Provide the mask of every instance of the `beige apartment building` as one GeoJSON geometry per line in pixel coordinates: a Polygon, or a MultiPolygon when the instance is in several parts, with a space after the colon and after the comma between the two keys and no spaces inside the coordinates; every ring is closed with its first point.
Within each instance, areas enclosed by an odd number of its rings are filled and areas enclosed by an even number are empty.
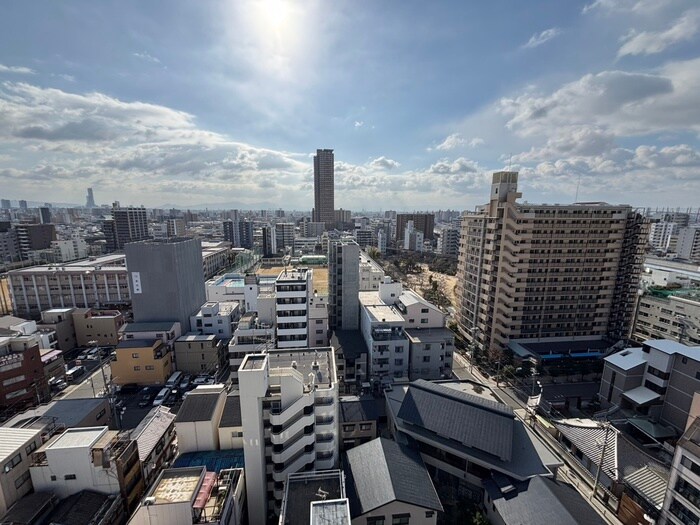
{"type": "Polygon", "coordinates": [[[116,348],[116,360],[111,363],[112,381],[118,385],[133,383],[141,385],[163,385],[174,371],[172,353],[162,340],[156,339],[145,340],[141,339],[134,339],[121,341],[116,348]]]}
{"type": "Polygon", "coordinates": [[[632,338],[636,342],[641,343],[649,339],[670,339],[688,345],[700,345],[700,291],[692,289],[664,290],[649,290],[640,298],[632,338]]]}
{"type": "Polygon", "coordinates": [[[612,205],[600,202],[590,202],[565,205],[520,203],[517,172],[495,172],[493,176],[489,203],[462,217],[458,277],[458,321],[460,330],[469,341],[476,340],[480,347],[489,350],[504,350],[510,339],[557,340],[606,337],[615,340],[630,337],[637,299],[638,285],[649,226],[648,220],[627,205],[612,205]]]}
{"type": "Polygon", "coordinates": [[[99,346],[114,346],[118,344],[119,340],[119,330],[125,322],[124,317],[119,310],[112,310],[100,311],[88,308],[78,308],[73,311],[72,315],[75,332],[76,342],[78,346],[89,346],[92,344],[99,346]]]}

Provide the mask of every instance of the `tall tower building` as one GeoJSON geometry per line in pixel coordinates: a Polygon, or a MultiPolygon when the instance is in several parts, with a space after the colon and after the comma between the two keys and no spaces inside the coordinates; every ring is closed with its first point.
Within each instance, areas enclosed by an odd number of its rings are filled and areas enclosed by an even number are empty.
{"type": "Polygon", "coordinates": [[[125,244],[126,263],[128,271],[134,322],[180,322],[183,332],[190,326],[190,317],[197,312],[206,300],[201,244],[198,239],[173,238],[168,240],[151,240],[125,244]]]}
{"type": "Polygon", "coordinates": [[[144,207],[130,207],[122,208],[116,203],[112,210],[112,219],[105,220],[103,224],[103,231],[105,235],[107,244],[107,251],[121,250],[126,243],[144,240],[148,238],[148,225],[147,212],[144,207]]]}
{"type": "Polygon", "coordinates": [[[243,220],[238,223],[239,231],[240,247],[253,250],[254,240],[254,223],[249,220],[243,220]]]}
{"type": "Polygon", "coordinates": [[[359,275],[360,251],[358,243],[351,239],[329,241],[328,258],[329,264],[328,268],[329,290],[329,324],[331,328],[346,330],[359,330],[359,297],[360,279],[359,275]]]}
{"type": "Polygon", "coordinates": [[[94,198],[93,189],[94,188],[88,188],[87,191],[86,204],[86,208],[95,208],[96,206],[94,198]]]}
{"type": "Polygon", "coordinates": [[[50,224],[52,221],[51,213],[51,209],[48,207],[40,207],[39,210],[39,215],[40,223],[43,224],[50,224]]]}
{"type": "Polygon", "coordinates": [[[317,149],[317,153],[314,157],[314,201],[313,222],[320,222],[325,223],[327,228],[331,228],[335,221],[334,194],[334,154],[332,149],[317,149]]]}
{"type": "Polygon", "coordinates": [[[458,270],[458,324],[465,337],[487,351],[505,349],[511,339],[531,339],[535,341],[565,341],[574,338],[595,338],[626,339],[630,337],[645,246],[649,230],[648,220],[627,205],[613,205],[597,202],[562,205],[533,204],[516,202],[521,195],[517,190],[518,172],[498,172],[493,174],[490,202],[475,213],[463,215],[458,270]]]}

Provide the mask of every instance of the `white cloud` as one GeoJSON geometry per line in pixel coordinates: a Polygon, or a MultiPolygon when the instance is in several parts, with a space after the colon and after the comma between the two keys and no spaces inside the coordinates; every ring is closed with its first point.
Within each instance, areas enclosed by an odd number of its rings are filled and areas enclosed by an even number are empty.
{"type": "Polygon", "coordinates": [[[673,0],[597,0],[583,7],[582,12],[584,14],[596,11],[607,13],[615,12],[645,14],[650,14],[663,8],[673,0]]]}
{"type": "Polygon", "coordinates": [[[0,63],[0,73],[23,74],[35,74],[35,71],[27,67],[19,66],[7,66],[0,63]]]}
{"type": "Polygon", "coordinates": [[[132,54],[135,57],[147,62],[158,64],[162,63],[161,62],[157,57],[155,57],[144,51],[140,53],[136,52],[132,54]]]}
{"type": "Polygon", "coordinates": [[[558,28],[554,27],[545,30],[539,33],[533,34],[527,42],[520,47],[526,49],[530,49],[535,48],[560,35],[562,31],[558,28]]]}
{"type": "MultiPolygon", "coordinates": [[[[447,151],[460,148],[467,146],[471,148],[476,148],[485,144],[485,141],[479,137],[474,137],[469,140],[465,139],[460,133],[453,133],[448,136],[438,145],[434,149],[441,151],[447,151]]],[[[432,151],[433,148],[428,148],[428,151],[432,151]]]]}
{"type": "Polygon", "coordinates": [[[630,55],[646,55],[659,53],[671,46],[681,42],[692,40],[697,34],[700,27],[700,9],[694,9],[686,12],[667,29],[663,31],[645,31],[637,33],[633,31],[621,39],[624,43],[618,51],[618,57],[630,55]]]}
{"type": "Polygon", "coordinates": [[[363,126],[364,124],[364,122],[362,121],[355,121],[354,123],[354,127],[357,128],[359,128],[363,126]]]}
{"type": "Polygon", "coordinates": [[[384,156],[381,156],[369,162],[368,164],[371,168],[389,170],[401,167],[400,166],[400,163],[394,160],[388,158],[384,156]]]}

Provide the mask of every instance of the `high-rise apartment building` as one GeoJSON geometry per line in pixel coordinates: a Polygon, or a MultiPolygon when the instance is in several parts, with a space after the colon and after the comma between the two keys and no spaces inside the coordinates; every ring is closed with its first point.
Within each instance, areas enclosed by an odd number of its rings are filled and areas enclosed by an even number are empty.
{"type": "Polygon", "coordinates": [[[27,259],[30,251],[47,249],[51,247],[51,242],[56,240],[56,233],[54,224],[18,224],[15,227],[20,255],[22,259],[27,259]]]}
{"type": "Polygon", "coordinates": [[[334,193],[334,154],[332,149],[318,149],[314,158],[314,201],[313,222],[321,222],[325,223],[327,228],[331,227],[335,222],[334,193]]]}
{"type": "Polygon", "coordinates": [[[679,227],[677,223],[660,221],[652,223],[650,227],[649,244],[651,246],[656,250],[664,252],[672,251],[672,248],[677,240],[677,236],[679,227]]]}
{"type": "Polygon", "coordinates": [[[231,247],[240,247],[241,243],[240,224],[238,220],[232,220],[230,219],[223,222],[223,230],[224,240],[231,243],[231,247]]]}
{"type": "Polygon", "coordinates": [[[194,315],[206,301],[201,244],[198,239],[175,238],[165,241],[148,240],[135,243],[130,243],[125,246],[126,261],[129,277],[134,321],[138,323],[166,321],[177,322],[186,329],[190,324],[190,316],[194,315]]]}
{"type": "Polygon", "coordinates": [[[122,208],[118,206],[114,206],[112,210],[112,219],[105,220],[103,226],[103,231],[105,235],[107,244],[107,251],[113,251],[123,249],[126,243],[144,240],[149,237],[148,230],[147,210],[143,207],[130,207],[122,208]]]}
{"type": "Polygon", "coordinates": [[[288,474],[309,470],[325,470],[337,467],[339,455],[339,421],[338,388],[334,352],[332,348],[271,350],[264,354],[247,354],[238,371],[248,511],[250,525],[263,525],[271,512],[278,511],[288,474]]]}
{"type": "Polygon", "coordinates": [[[270,225],[266,225],[261,228],[262,252],[263,257],[271,257],[277,254],[276,230],[270,225]]]}
{"type": "Polygon", "coordinates": [[[94,198],[93,189],[94,188],[88,188],[87,190],[86,203],[86,207],[89,208],[95,208],[96,206],[94,198]]]}
{"type": "Polygon", "coordinates": [[[434,236],[434,229],[435,219],[434,214],[424,213],[400,213],[396,215],[396,237],[397,245],[402,246],[404,242],[405,231],[409,221],[413,221],[414,229],[423,233],[424,240],[432,240],[434,236]]]}
{"type": "Polygon", "coordinates": [[[359,272],[360,256],[360,247],[354,239],[336,239],[330,241],[328,249],[329,295],[329,324],[332,329],[355,330],[359,328],[359,300],[358,296],[360,284],[359,272]]]}
{"type": "Polygon", "coordinates": [[[25,200],[19,200],[18,202],[20,210],[26,211],[28,208],[27,201],[25,200]]]}
{"type": "Polygon", "coordinates": [[[1,209],[5,209],[7,210],[11,209],[11,201],[8,199],[0,199],[1,209]]]}
{"type": "Polygon", "coordinates": [[[676,252],[678,257],[696,262],[700,262],[700,225],[696,224],[685,228],[681,228],[678,233],[678,238],[676,252]]]}
{"type": "Polygon", "coordinates": [[[648,220],[627,205],[611,205],[599,202],[564,205],[541,205],[515,202],[521,195],[517,190],[518,172],[498,172],[493,175],[490,202],[475,213],[463,216],[458,271],[458,322],[461,331],[470,342],[475,338],[483,349],[505,350],[510,339],[567,340],[573,337],[606,337],[616,340],[629,338],[638,297],[637,292],[649,227],[648,220]]]}
{"type": "Polygon", "coordinates": [[[288,248],[292,248],[294,243],[294,237],[295,227],[294,223],[276,223],[275,225],[276,245],[279,250],[285,250],[288,248]]]}
{"type": "Polygon", "coordinates": [[[240,247],[242,247],[251,250],[253,249],[254,241],[254,225],[252,221],[248,220],[243,220],[238,223],[239,229],[240,247]]]}
{"type": "Polygon", "coordinates": [[[52,222],[51,209],[48,207],[40,207],[39,210],[39,215],[40,223],[43,224],[49,224],[52,222]]]}
{"type": "Polygon", "coordinates": [[[275,283],[277,348],[305,348],[309,346],[308,333],[309,309],[309,295],[313,295],[312,270],[302,268],[298,269],[285,270],[278,277],[275,283]]]}

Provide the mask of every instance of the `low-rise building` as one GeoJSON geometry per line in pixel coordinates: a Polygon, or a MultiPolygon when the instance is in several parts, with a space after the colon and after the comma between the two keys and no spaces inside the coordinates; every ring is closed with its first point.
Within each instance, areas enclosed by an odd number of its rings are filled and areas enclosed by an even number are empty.
{"type": "Polygon", "coordinates": [[[169,464],[175,455],[175,415],[171,413],[169,408],[162,406],[153,407],[136,428],[131,431],[131,438],[136,440],[145,486],[149,487],[156,478],[165,464],[169,464]]]}
{"type": "Polygon", "coordinates": [[[384,271],[379,264],[370,257],[364,251],[360,251],[359,274],[359,291],[377,291],[380,285],[384,280],[385,275],[384,271]]]}
{"type": "Polygon", "coordinates": [[[345,396],[340,398],[339,406],[341,438],[341,447],[344,451],[372,440],[378,437],[378,423],[381,417],[386,417],[383,412],[382,407],[375,398],[370,396],[362,398],[355,396],[345,396]]]}
{"type": "Polygon", "coordinates": [[[68,428],[103,426],[108,426],[111,421],[111,413],[108,398],[70,398],[68,399],[55,399],[17,414],[3,423],[3,427],[13,428],[32,429],[40,431],[44,442],[56,433],[68,428]]]}
{"type": "Polygon", "coordinates": [[[52,329],[56,334],[57,349],[64,351],[69,351],[77,346],[75,331],[72,314],[75,308],[55,308],[46,310],[41,313],[41,322],[36,325],[40,329],[52,329]]]}
{"type": "Polygon", "coordinates": [[[42,445],[41,430],[0,427],[0,467],[3,471],[0,475],[0,517],[4,516],[9,508],[32,490],[32,485],[29,470],[32,452],[42,445]]]}
{"type": "Polygon", "coordinates": [[[274,347],[274,338],[275,332],[273,324],[265,321],[259,317],[257,311],[248,311],[241,318],[230,342],[228,346],[228,350],[230,371],[230,377],[233,383],[238,383],[238,370],[246,354],[252,353],[256,353],[268,347],[274,347]]]}
{"type": "Polygon", "coordinates": [[[228,367],[228,355],[227,348],[221,340],[215,335],[201,335],[194,333],[189,333],[176,340],[174,345],[175,355],[175,360],[177,364],[177,370],[190,374],[207,374],[216,375],[228,367]]]}
{"type": "Polygon", "coordinates": [[[106,494],[120,494],[124,502],[125,509],[130,513],[135,508],[145,488],[139,460],[137,443],[129,438],[128,433],[120,434],[105,427],[85,427],[81,428],[71,428],[55,436],[33,453],[30,469],[31,479],[35,490],[39,491],[52,492],[62,499],[86,489],[90,489],[106,494]]]}
{"type": "Polygon", "coordinates": [[[315,292],[309,299],[308,330],[308,339],[310,347],[327,347],[329,343],[328,298],[315,292]]]}
{"type": "Polygon", "coordinates": [[[618,407],[631,411],[634,416],[627,421],[643,433],[648,433],[647,425],[655,425],[654,438],[665,438],[674,437],[675,431],[662,428],[664,425],[672,427],[679,435],[683,431],[691,409],[693,393],[700,390],[700,347],[687,346],[671,340],[648,340],[639,348],[629,348],[606,357],[599,392],[602,407],[614,409],[618,407]],[[661,436],[660,432],[666,431],[666,435],[661,436]]]}
{"type": "Polygon", "coordinates": [[[41,358],[39,339],[36,334],[26,335],[15,331],[0,329],[0,411],[4,411],[8,415],[47,399],[49,394],[48,383],[45,378],[41,358]]]}
{"type": "Polygon", "coordinates": [[[385,438],[378,438],[346,452],[345,470],[348,496],[353,525],[372,523],[405,523],[436,524],[438,516],[443,508],[433,483],[419,452],[385,438]]]}
{"type": "Polygon", "coordinates": [[[239,303],[231,301],[225,302],[219,302],[207,301],[197,313],[190,318],[190,329],[193,333],[214,335],[220,339],[231,339],[235,325],[240,318],[241,314],[239,303]]]}
{"type": "Polygon", "coordinates": [[[127,339],[120,342],[115,349],[116,359],[111,362],[112,381],[118,385],[133,383],[141,385],[151,385],[164,384],[170,376],[174,370],[173,355],[168,346],[160,339],[127,339]]]}
{"type": "Polygon", "coordinates": [[[160,475],[143,500],[130,520],[128,525],[190,525],[199,524],[222,525],[242,525],[245,508],[245,481],[243,469],[229,469],[218,472],[208,472],[205,466],[165,469],[160,475]]]}
{"type": "Polygon", "coordinates": [[[645,294],[640,298],[632,334],[632,339],[640,344],[648,339],[668,339],[691,345],[700,345],[700,292],[696,289],[678,289],[674,290],[654,288],[648,288],[645,294]]]}
{"type": "Polygon", "coordinates": [[[178,451],[183,454],[196,451],[211,451],[219,449],[219,426],[226,402],[226,391],[224,385],[210,385],[208,386],[199,386],[188,394],[179,410],[175,419],[175,426],[178,439],[178,451]]]}
{"type": "Polygon", "coordinates": [[[119,340],[120,330],[125,323],[125,319],[121,312],[117,310],[98,310],[91,308],[75,308],[72,313],[73,322],[77,346],[81,346],[86,347],[95,344],[98,346],[114,346],[118,344],[119,340]]]}
{"type": "Polygon", "coordinates": [[[299,525],[318,524],[351,525],[351,518],[349,502],[346,496],[344,474],[339,469],[315,472],[302,472],[289,475],[285,484],[285,490],[278,525],[299,525]]]}
{"type": "Polygon", "coordinates": [[[410,362],[409,375],[410,379],[445,379],[451,377],[452,369],[454,348],[454,333],[446,328],[414,328],[405,330],[410,346],[410,362]]]}

